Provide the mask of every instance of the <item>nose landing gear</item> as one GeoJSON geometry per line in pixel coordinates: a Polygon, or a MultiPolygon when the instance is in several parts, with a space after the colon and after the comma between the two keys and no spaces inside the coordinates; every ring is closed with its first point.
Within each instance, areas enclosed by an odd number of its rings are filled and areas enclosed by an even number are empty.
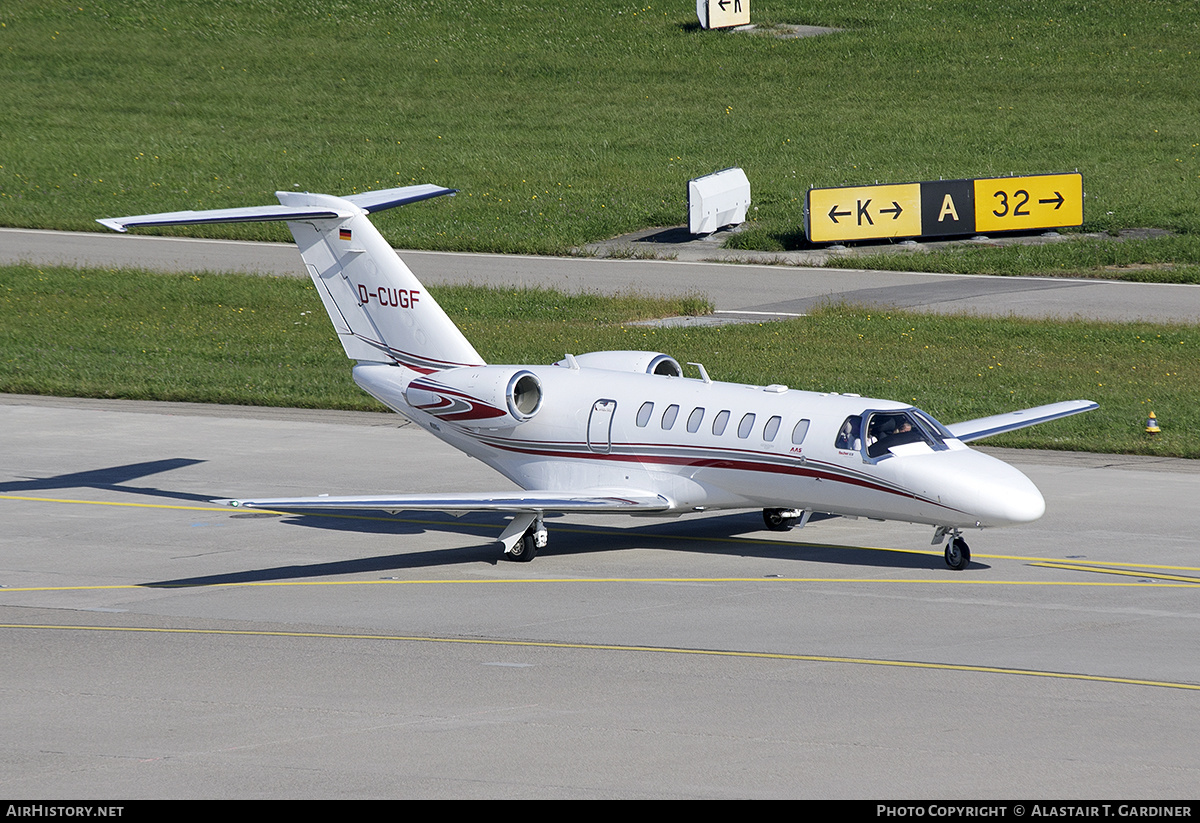
{"type": "Polygon", "coordinates": [[[958,571],[964,569],[969,565],[971,556],[969,547],[963,537],[960,529],[947,527],[937,527],[931,545],[937,545],[948,536],[944,557],[947,567],[958,571]]]}
{"type": "Polygon", "coordinates": [[[944,558],[948,567],[955,570],[963,570],[969,565],[971,556],[968,544],[958,535],[952,535],[948,541],[944,554],[944,558]]]}

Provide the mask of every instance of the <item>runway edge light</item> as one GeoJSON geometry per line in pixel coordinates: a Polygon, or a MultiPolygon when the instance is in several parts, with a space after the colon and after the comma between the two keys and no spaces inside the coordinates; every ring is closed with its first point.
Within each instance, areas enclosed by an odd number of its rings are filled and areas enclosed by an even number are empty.
{"type": "Polygon", "coordinates": [[[1149,434],[1155,434],[1160,433],[1161,430],[1158,424],[1155,413],[1152,410],[1149,415],[1145,431],[1149,434]]]}

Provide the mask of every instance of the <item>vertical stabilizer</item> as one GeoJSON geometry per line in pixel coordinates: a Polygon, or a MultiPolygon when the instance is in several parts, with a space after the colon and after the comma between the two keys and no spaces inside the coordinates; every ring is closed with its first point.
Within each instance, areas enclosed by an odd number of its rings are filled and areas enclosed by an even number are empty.
{"type": "Polygon", "coordinates": [[[423,373],[459,366],[484,364],[481,357],[372,224],[365,212],[345,199],[321,195],[278,192],[281,204],[307,210],[325,205],[345,211],[348,205],[355,211],[346,217],[287,221],[306,266],[349,358],[360,361],[395,362],[423,373]]]}
{"type": "Polygon", "coordinates": [[[164,213],[98,220],[104,225],[122,232],[133,226],[201,224],[240,222],[286,221],[296,241],[305,264],[348,357],[360,361],[401,364],[423,374],[464,365],[483,365],[484,361],[368,219],[369,213],[454,192],[434,185],[419,185],[338,197],[314,193],[276,192],[281,205],[164,213]]]}

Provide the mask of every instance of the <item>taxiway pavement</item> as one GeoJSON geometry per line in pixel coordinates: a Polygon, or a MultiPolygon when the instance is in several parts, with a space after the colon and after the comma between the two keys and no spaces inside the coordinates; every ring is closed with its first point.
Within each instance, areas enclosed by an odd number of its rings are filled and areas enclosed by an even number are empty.
{"type": "Polygon", "coordinates": [[[963,573],[946,569],[926,527],[831,518],[783,535],[764,532],[757,512],[665,520],[570,516],[550,520],[551,545],[531,564],[504,562],[494,541],[504,522],[498,515],[314,517],[219,509],[209,499],[238,495],[504,489],[504,480],[395,416],[0,396],[0,628],[5,660],[0,703],[0,793],[9,798],[268,797],[567,797],[1190,798],[1200,783],[1200,660],[1194,652],[1200,623],[1200,571],[1194,515],[1200,468],[1192,461],[1036,452],[1003,452],[1044,490],[1048,514],[1028,527],[968,534],[976,559],[963,573]]]}

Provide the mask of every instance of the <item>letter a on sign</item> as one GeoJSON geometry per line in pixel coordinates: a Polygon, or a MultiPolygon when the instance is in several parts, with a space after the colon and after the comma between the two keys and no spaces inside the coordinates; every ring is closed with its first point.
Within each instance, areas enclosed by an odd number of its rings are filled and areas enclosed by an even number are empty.
{"type": "Polygon", "coordinates": [[[955,221],[959,220],[958,214],[953,201],[951,194],[947,193],[944,198],[941,210],[939,214],[938,221],[940,222],[948,216],[955,221]]]}
{"type": "Polygon", "coordinates": [[[922,236],[948,236],[973,233],[975,228],[973,190],[973,183],[969,180],[940,180],[920,183],[922,236]]]}

